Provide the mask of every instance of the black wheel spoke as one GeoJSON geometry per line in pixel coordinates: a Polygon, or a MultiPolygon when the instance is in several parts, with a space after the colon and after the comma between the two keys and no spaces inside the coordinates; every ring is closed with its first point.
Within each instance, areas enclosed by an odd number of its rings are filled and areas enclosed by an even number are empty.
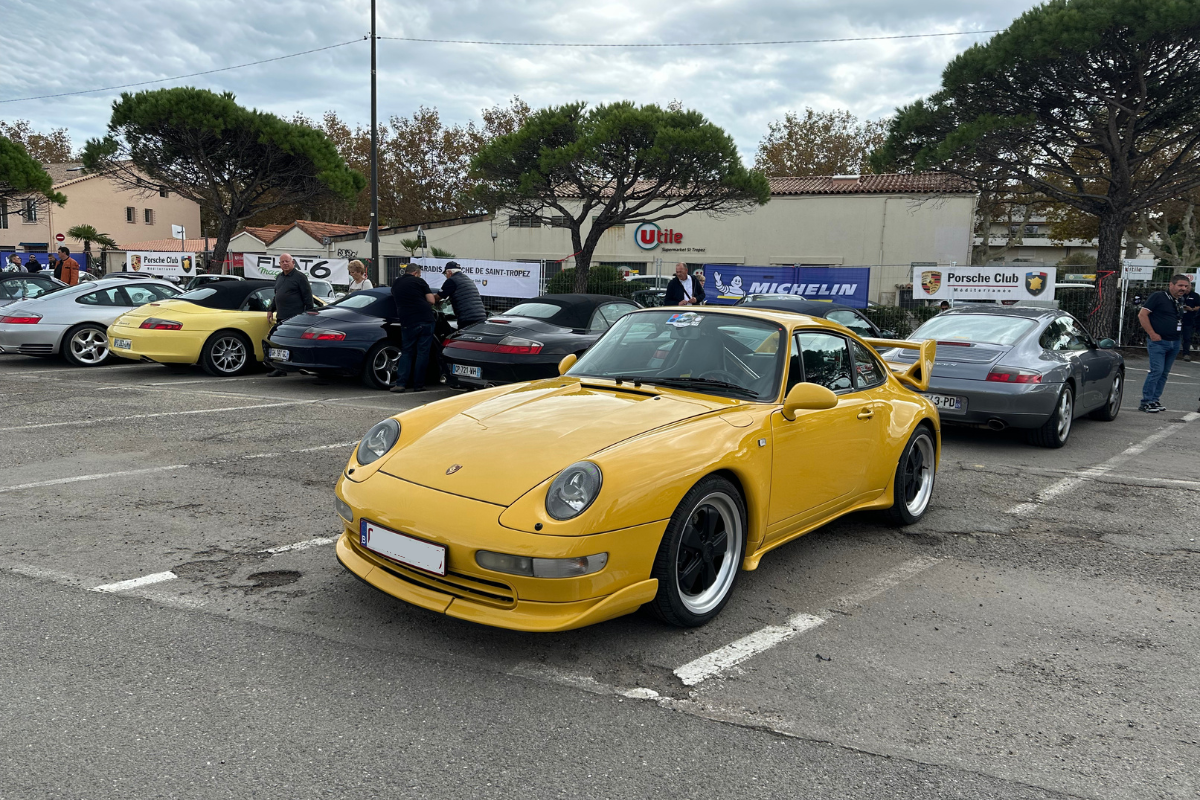
{"type": "Polygon", "coordinates": [[[720,515],[713,509],[706,506],[703,510],[705,514],[704,527],[705,538],[709,541],[713,540],[715,535],[717,526],[720,521],[720,515]]]}
{"type": "Polygon", "coordinates": [[[695,551],[701,551],[703,547],[703,531],[704,521],[703,516],[706,512],[702,510],[695,516],[694,516],[685,529],[682,538],[681,544],[686,547],[695,551]]]}
{"type": "Polygon", "coordinates": [[[686,559],[681,555],[679,571],[679,585],[687,594],[697,594],[703,587],[697,586],[705,572],[703,559],[699,553],[692,552],[687,554],[686,559]]]}

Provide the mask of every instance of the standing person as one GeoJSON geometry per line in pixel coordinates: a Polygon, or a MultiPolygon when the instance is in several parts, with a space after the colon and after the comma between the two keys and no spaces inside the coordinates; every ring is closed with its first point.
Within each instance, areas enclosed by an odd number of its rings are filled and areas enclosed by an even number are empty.
{"type": "Polygon", "coordinates": [[[80,278],[80,267],[77,261],[70,256],[70,252],[68,248],[64,246],[58,248],[59,259],[55,277],[61,280],[65,283],[70,286],[78,285],[80,278]]]}
{"type": "Polygon", "coordinates": [[[947,300],[942,300],[939,305],[939,314],[943,313],[950,310],[951,306],[947,300]]]}
{"type": "Polygon", "coordinates": [[[26,270],[31,273],[36,273],[41,271],[42,267],[40,263],[33,254],[30,254],[25,266],[26,270]]]}
{"type": "Polygon", "coordinates": [[[699,285],[699,299],[698,304],[706,304],[704,290],[706,279],[703,269],[696,269],[693,274],[694,279],[698,281],[699,285]]]}
{"type": "Polygon", "coordinates": [[[409,263],[405,268],[404,272],[394,283],[391,290],[401,327],[401,354],[397,362],[396,377],[389,391],[403,394],[406,390],[423,391],[432,341],[435,319],[433,311],[436,296],[421,276],[421,265],[409,263]]]}
{"type": "Polygon", "coordinates": [[[6,261],[5,271],[10,272],[26,272],[27,270],[16,253],[11,253],[6,261]]]}
{"type": "Polygon", "coordinates": [[[347,291],[350,293],[373,288],[373,284],[366,276],[366,269],[364,264],[358,260],[352,260],[348,266],[350,281],[347,291]]]}
{"type": "Polygon", "coordinates": [[[1190,352],[1192,339],[1197,325],[1197,321],[1200,317],[1200,295],[1196,291],[1196,286],[1193,281],[1189,286],[1188,290],[1181,298],[1182,313],[1181,338],[1181,346],[1180,355],[1184,361],[1191,362],[1192,358],[1190,352]]]}
{"type": "Polygon", "coordinates": [[[53,277],[57,280],[61,280],[61,267],[55,253],[51,252],[48,256],[47,270],[52,272],[53,277]]]}
{"type": "Polygon", "coordinates": [[[1167,290],[1153,293],[1145,302],[1138,314],[1139,323],[1148,336],[1147,346],[1149,361],[1149,372],[1144,384],[1139,410],[1148,413],[1157,413],[1163,410],[1160,400],[1168,376],[1179,351],[1182,326],[1180,299],[1189,290],[1190,281],[1186,275],[1174,275],[1167,290]]]}
{"type": "MultiPolygon", "coordinates": [[[[456,317],[457,329],[461,331],[472,325],[485,321],[487,317],[485,308],[475,283],[470,277],[462,273],[460,265],[454,261],[448,261],[444,268],[445,281],[437,293],[439,297],[449,299],[456,317]]],[[[453,388],[461,388],[457,377],[452,374],[447,363],[442,359],[441,370],[447,386],[453,388]]]]}
{"type": "MultiPolygon", "coordinates": [[[[268,336],[283,322],[315,307],[311,288],[307,275],[301,271],[296,269],[294,259],[290,254],[283,253],[279,260],[281,272],[276,278],[274,295],[267,310],[268,324],[275,317],[274,326],[268,336]]],[[[276,367],[267,376],[276,377],[287,375],[285,371],[276,367]]]]}
{"type": "Polygon", "coordinates": [[[663,304],[667,306],[688,305],[696,305],[701,303],[706,299],[703,288],[699,281],[694,280],[688,272],[687,265],[681,262],[676,264],[675,271],[675,276],[668,284],[663,304]]]}

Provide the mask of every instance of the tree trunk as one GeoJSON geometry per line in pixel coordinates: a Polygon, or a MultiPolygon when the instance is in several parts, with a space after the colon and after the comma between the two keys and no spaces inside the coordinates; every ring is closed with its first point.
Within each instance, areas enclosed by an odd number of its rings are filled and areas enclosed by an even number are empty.
{"type": "Polygon", "coordinates": [[[574,292],[579,293],[587,293],[587,279],[590,268],[592,255],[594,251],[594,245],[589,245],[583,241],[579,227],[572,227],[572,243],[574,251],[575,273],[575,281],[574,292]]]}
{"type": "Polygon", "coordinates": [[[212,262],[218,266],[222,273],[229,274],[232,270],[232,265],[226,270],[224,263],[227,258],[228,245],[234,234],[238,219],[232,214],[224,214],[219,217],[219,225],[215,244],[213,249],[212,262]]]}
{"type": "Polygon", "coordinates": [[[1095,338],[1116,338],[1119,322],[1121,271],[1121,243],[1129,216],[1107,213],[1100,217],[1097,262],[1098,303],[1089,316],[1088,327],[1095,338]]]}

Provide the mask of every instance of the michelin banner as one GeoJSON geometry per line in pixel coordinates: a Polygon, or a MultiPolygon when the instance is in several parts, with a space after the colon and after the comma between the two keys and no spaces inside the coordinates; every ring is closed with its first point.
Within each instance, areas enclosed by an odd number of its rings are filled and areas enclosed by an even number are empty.
{"type": "Polygon", "coordinates": [[[531,298],[540,295],[540,264],[519,262],[464,259],[450,259],[418,258],[411,261],[422,266],[422,276],[433,290],[440,288],[444,280],[443,271],[447,262],[452,260],[458,263],[463,273],[474,281],[480,294],[486,296],[517,298],[531,298]]]}
{"type": "Polygon", "coordinates": [[[834,302],[853,307],[863,308],[867,307],[870,276],[870,267],[765,267],[713,264],[704,266],[706,298],[710,304],[734,304],[747,295],[756,294],[788,294],[811,300],[834,302]]]}
{"type": "MultiPolygon", "coordinates": [[[[348,285],[350,281],[348,269],[349,259],[335,259],[320,257],[294,256],[296,267],[311,278],[326,281],[333,284],[348,285]]],[[[281,272],[278,261],[279,256],[250,253],[242,253],[244,273],[246,279],[273,279],[281,272]]]]}
{"type": "Polygon", "coordinates": [[[924,265],[913,267],[913,300],[1013,300],[1054,299],[1056,270],[1052,267],[1023,268],[1019,265],[950,267],[924,265]]]}
{"type": "Polygon", "coordinates": [[[126,252],[126,271],[145,273],[147,276],[189,278],[195,275],[197,262],[195,254],[186,252],[126,252]]]}

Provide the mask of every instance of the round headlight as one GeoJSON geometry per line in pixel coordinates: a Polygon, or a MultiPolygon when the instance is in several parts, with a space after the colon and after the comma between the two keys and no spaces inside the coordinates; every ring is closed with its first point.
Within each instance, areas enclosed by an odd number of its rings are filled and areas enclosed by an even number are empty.
{"type": "Polygon", "coordinates": [[[599,493],[602,483],[602,474],[600,468],[592,462],[582,461],[574,464],[561,472],[550,485],[546,500],[546,509],[550,516],[558,520],[567,520],[576,517],[589,507],[599,493]]]}
{"type": "Polygon", "coordinates": [[[356,456],[358,463],[364,466],[374,462],[386,454],[396,443],[400,434],[400,424],[395,420],[389,418],[373,426],[362,439],[357,450],[356,456]]]}

